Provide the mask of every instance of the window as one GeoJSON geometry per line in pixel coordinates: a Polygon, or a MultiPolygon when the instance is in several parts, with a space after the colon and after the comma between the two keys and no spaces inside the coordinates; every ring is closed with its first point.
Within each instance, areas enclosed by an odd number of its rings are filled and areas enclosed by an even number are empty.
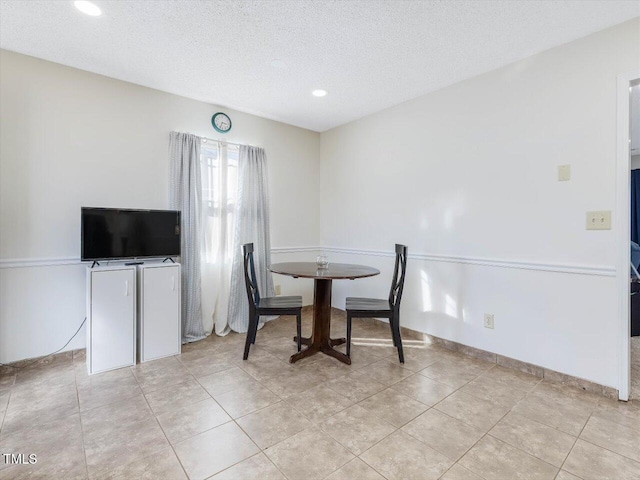
{"type": "Polygon", "coordinates": [[[204,234],[204,262],[211,264],[231,262],[234,228],[234,223],[238,197],[238,147],[209,140],[203,139],[201,145],[203,228],[204,234]]]}

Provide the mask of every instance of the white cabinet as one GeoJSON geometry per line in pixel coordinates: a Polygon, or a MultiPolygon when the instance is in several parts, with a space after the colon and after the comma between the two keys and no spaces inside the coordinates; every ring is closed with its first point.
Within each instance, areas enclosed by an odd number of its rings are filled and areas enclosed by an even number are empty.
{"type": "Polygon", "coordinates": [[[99,267],[88,270],[87,279],[87,366],[90,374],[101,372],[135,364],[136,316],[136,274],[135,267],[129,266],[117,266],[113,267],[99,267]]]}
{"type": "Polygon", "coordinates": [[[179,354],[181,349],[181,269],[179,264],[165,264],[151,263],[138,266],[138,341],[139,361],[143,362],[168,356],[179,354]]]}

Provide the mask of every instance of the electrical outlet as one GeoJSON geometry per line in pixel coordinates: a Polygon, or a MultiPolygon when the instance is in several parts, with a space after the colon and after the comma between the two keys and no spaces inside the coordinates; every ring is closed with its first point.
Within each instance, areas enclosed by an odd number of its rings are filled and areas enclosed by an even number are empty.
{"type": "Polygon", "coordinates": [[[492,314],[485,314],[484,317],[484,326],[485,328],[494,329],[494,315],[492,314]]]}
{"type": "Polygon", "coordinates": [[[275,285],[274,289],[275,291],[275,295],[281,295],[281,285],[275,285]]]}

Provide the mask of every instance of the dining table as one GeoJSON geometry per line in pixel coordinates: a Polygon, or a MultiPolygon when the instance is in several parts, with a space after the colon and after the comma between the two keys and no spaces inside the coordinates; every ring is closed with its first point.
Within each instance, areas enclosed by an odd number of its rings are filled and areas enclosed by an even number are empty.
{"type": "MultiPolygon", "coordinates": [[[[332,347],[346,343],[346,338],[331,338],[330,334],[331,320],[331,297],[333,280],[354,280],[374,276],[380,274],[379,270],[368,266],[339,263],[330,263],[326,265],[320,265],[316,262],[286,262],[269,265],[269,269],[272,273],[298,278],[314,279],[313,325],[311,337],[301,339],[301,343],[307,347],[292,356],[288,360],[292,363],[320,352],[335,358],[344,363],[351,364],[351,358],[332,347]]],[[[293,340],[297,343],[297,336],[293,340]]]]}

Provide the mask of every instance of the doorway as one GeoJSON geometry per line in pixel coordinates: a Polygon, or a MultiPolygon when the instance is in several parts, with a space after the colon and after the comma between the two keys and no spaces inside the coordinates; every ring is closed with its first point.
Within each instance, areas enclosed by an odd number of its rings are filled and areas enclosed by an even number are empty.
{"type": "MultiPolygon", "coordinates": [[[[619,306],[619,324],[618,333],[620,338],[618,399],[629,400],[633,383],[633,395],[640,399],[640,349],[637,341],[631,339],[631,321],[636,309],[632,313],[632,303],[640,299],[640,291],[635,295],[638,299],[631,299],[632,284],[630,280],[635,273],[631,261],[631,210],[632,147],[635,154],[640,145],[638,134],[639,122],[634,117],[632,129],[632,94],[640,82],[640,71],[633,75],[618,75],[617,101],[616,204],[616,226],[617,233],[616,238],[618,257],[616,264],[619,306]],[[630,143],[635,139],[634,146],[630,143]]],[[[633,111],[638,111],[637,104],[633,111]]]]}
{"type": "Polygon", "coordinates": [[[640,399],[640,268],[640,78],[630,82],[629,93],[629,148],[630,170],[630,234],[631,246],[630,321],[630,368],[629,399],[640,399]]]}

